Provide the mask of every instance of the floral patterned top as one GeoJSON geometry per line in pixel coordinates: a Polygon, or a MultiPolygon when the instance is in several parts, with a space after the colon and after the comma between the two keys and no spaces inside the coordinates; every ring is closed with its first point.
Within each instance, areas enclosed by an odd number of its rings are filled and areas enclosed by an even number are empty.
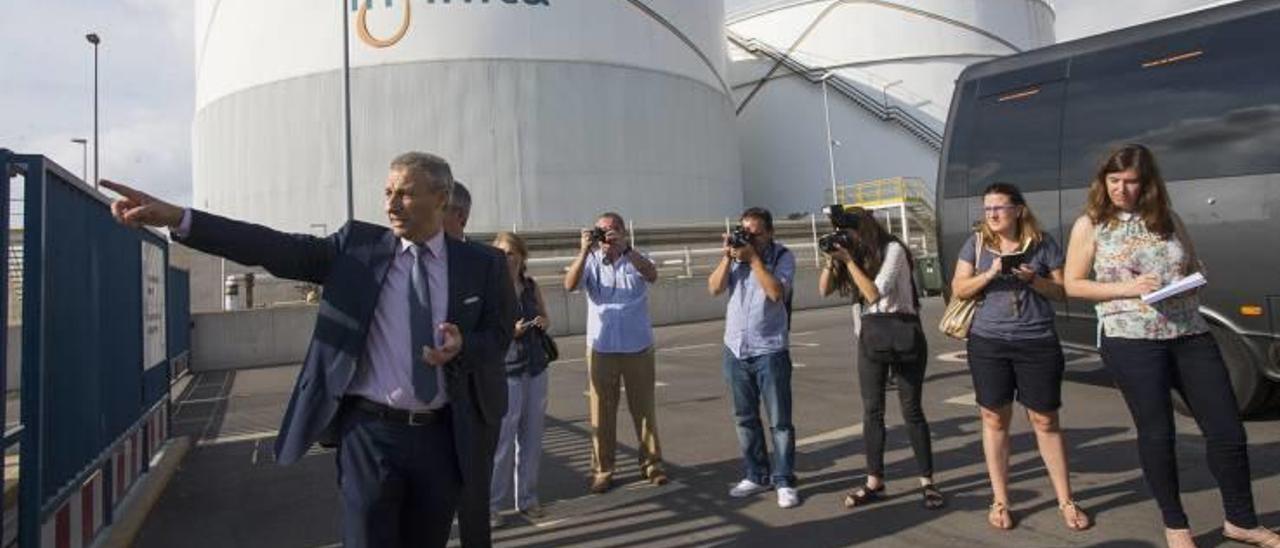
{"type": "MultiPolygon", "coordinates": [[[[1095,226],[1095,248],[1094,269],[1097,281],[1107,283],[1127,281],[1147,273],[1154,273],[1159,277],[1161,285],[1166,285],[1184,276],[1188,255],[1180,240],[1176,236],[1164,239],[1148,230],[1140,216],[1121,213],[1114,222],[1095,226]]],[[[1138,298],[1122,298],[1097,303],[1096,309],[1103,335],[1116,338],[1165,340],[1207,332],[1209,327],[1199,312],[1199,300],[1197,291],[1189,291],[1149,305],[1138,298]]]]}

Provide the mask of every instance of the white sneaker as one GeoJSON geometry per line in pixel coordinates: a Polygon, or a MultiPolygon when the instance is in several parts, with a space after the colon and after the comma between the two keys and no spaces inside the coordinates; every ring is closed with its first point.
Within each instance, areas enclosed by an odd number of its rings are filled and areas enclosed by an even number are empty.
{"type": "Polygon", "coordinates": [[[799,504],[799,499],[797,489],[790,487],[780,487],[776,490],[777,494],[777,502],[779,507],[785,509],[794,507],[799,504]]]}
{"type": "Polygon", "coordinates": [[[742,498],[746,497],[769,490],[770,486],[766,484],[759,484],[749,479],[743,479],[729,491],[729,496],[736,498],[742,498]]]}

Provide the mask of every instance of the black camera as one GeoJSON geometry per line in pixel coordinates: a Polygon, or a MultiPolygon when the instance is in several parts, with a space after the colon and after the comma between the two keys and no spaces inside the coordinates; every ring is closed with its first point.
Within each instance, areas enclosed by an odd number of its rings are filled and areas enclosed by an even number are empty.
{"type": "Polygon", "coordinates": [[[593,244],[597,244],[605,241],[607,231],[600,227],[593,227],[589,234],[589,241],[593,244]]]}
{"type": "Polygon", "coordinates": [[[819,248],[825,253],[831,253],[836,251],[837,247],[847,250],[852,250],[853,243],[848,233],[843,230],[837,230],[820,237],[818,241],[819,248]]]}
{"type": "Polygon", "coordinates": [[[750,245],[754,236],[743,227],[739,226],[734,228],[729,235],[728,243],[730,247],[739,248],[750,245]]]}
{"type": "Polygon", "coordinates": [[[833,227],[837,229],[847,229],[856,230],[862,219],[860,209],[852,211],[844,209],[846,208],[838,203],[823,207],[823,212],[827,215],[833,227]]]}

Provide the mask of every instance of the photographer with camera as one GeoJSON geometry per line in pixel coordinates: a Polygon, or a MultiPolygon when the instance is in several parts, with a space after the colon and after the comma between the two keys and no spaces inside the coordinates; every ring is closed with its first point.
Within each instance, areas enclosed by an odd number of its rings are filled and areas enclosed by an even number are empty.
{"type": "Polygon", "coordinates": [[[864,485],[849,492],[842,500],[846,508],[854,508],[878,500],[884,492],[884,414],[886,381],[891,372],[896,376],[901,410],[919,470],[923,506],[928,509],[940,509],[946,501],[932,480],[933,464],[929,426],[922,409],[922,388],[928,356],[927,344],[918,316],[920,307],[913,279],[914,264],[906,245],[890,233],[868,212],[862,208],[833,205],[826,210],[836,231],[823,237],[819,244],[830,260],[819,277],[819,291],[825,297],[835,291],[851,296],[859,308],[857,368],[864,411],[864,433],[866,444],[867,475],[864,485]]]}
{"type": "Polygon", "coordinates": [[[729,291],[725,320],[723,374],[732,394],[733,414],[747,475],[728,492],[731,497],[742,498],[774,488],[780,508],[791,508],[799,503],[794,474],[795,434],[791,420],[792,410],[791,382],[792,364],[789,353],[789,307],[795,268],[795,256],[783,245],[774,241],[772,215],[767,209],[752,207],[742,213],[739,227],[724,236],[724,255],[708,280],[708,290],[713,296],[729,291]],[[772,472],[759,410],[762,399],[770,424],[774,449],[772,472]]]}
{"type": "Polygon", "coordinates": [[[635,426],[640,456],[640,473],[655,486],[669,482],[663,469],[656,425],[655,390],[655,367],[651,321],[648,310],[647,289],[657,278],[657,270],[652,262],[629,245],[624,221],[618,213],[608,212],[600,215],[592,229],[582,229],[579,254],[570,266],[564,280],[564,287],[568,292],[583,287],[587,301],[587,359],[590,393],[590,414],[593,439],[591,493],[604,493],[611,487],[615,467],[617,410],[623,382],[625,383],[629,409],[635,426]]]}

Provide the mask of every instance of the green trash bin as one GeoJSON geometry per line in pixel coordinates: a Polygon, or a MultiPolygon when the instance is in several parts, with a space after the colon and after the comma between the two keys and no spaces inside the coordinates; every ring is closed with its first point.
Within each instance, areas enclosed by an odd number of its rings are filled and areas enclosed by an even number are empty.
{"type": "Polygon", "coordinates": [[[940,266],[940,261],[938,256],[934,255],[932,256],[922,257],[916,260],[916,284],[920,291],[925,295],[936,295],[942,293],[943,281],[940,266]]]}

